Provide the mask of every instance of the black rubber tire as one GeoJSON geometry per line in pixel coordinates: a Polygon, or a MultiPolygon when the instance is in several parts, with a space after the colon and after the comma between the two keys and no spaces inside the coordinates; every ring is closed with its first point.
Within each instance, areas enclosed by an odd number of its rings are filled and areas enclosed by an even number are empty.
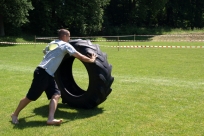
{"type": "Polygon", "coordinates": [[[62,103],[65,103],[72,107],[89,109],[92,108],[96,107],[100,104],[106,100],[107,96],[111,93],[112,89],[110,88],[115,78],[111,76],[112,67],[113,66],[108,63],[107,59],[107,55],[100,50],[98,45],[94,44],[93,44],[88,40],[74,40],[69,42],[76,50],[82,54],[87,56],[88,54],[95,53],[97,56],[95,63],[88,63],[82,62],[84,65],[87,71],[89,78],[89,82],[88,89],[86,90],[81,89],[76,83],[73,76],[72,71],[72,66],[75,59],[75,58],[67,54],[64,58],[61,64],[55,74],[55,79],[59,88],[61,92],[62,103]]]}

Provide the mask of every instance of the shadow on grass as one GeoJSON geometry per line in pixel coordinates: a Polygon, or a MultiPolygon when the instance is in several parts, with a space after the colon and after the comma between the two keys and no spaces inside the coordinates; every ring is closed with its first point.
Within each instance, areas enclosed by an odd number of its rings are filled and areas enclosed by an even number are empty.
{"type": "MultiPolygon", "coordinates": [[[[82,119],[92,117],[97,115],[103,113],[103,108],[99,108],[97,107],[93,109],[81,109],[71,108],[69,107],[65,104],[61,104],[59,103],[55,114],[55,118],[58,119],[62,119],[64,120],[62,124],[69,122],[73,120],[82,119]],[[67,109],[70,109],[74,111],[75,112],[68,112],[67,109]]],[[[13,129],[22,129],[36,127],[40,127],[47,126],[46,123],[47,119],[44,121],[36,121],[38,120],[26,122],[26,118],[30,118],[37,115],[47,118],[48,117],[49,105],[44,105],[44,106],[34,109],[34,111],[32,111],[36,114],[34,115],[19,119],[20,124],[14,125],[13,129]]]]}
{"type": "Polygon", "coordinates": [[[29,116],[24,118],[20,118],[19,120],[20,124],[17,124],[12,127],[15,129],[23,129],[33,127],[41,127],[46,125],[46,121],[32,121],[26,122],[26,118],[31,118],[37,115],[31,115],[33,116],[29,116]]]}
{"type": "MultiPolygon", "coordinates": [[[[82,109],[69,107],[69,106],[65,104],[60,103],[59,102],[58,107],[55,114],[55,118],[60,118],[68,120],[73,120],[87,118],[98,115],[99,114],[103,113],[103,108],[99,108],[97,107],[93,109],[82,109]],[[68,112],[67,109],[73,110],[75,112],[68,112]]],[[[34,113],[37,115],[41,115],[43,117],[47,117],[48,115],[49,105],[47,105],[34,109],[34,113]]]]}
{"type": "MultiPolygon", "coordinates": [[[[20,42],[34,42],[34,38],[35,39],[33,35],[25,34],[20,35],[22,36],[1,36],[0,38],[0,42],[13,42],[13,43],[20,42]]],[[[0,43],[0,47],[11,46],[15,46],[18,44],[9,44],[1,43],[3,44],[0,43]]]]}

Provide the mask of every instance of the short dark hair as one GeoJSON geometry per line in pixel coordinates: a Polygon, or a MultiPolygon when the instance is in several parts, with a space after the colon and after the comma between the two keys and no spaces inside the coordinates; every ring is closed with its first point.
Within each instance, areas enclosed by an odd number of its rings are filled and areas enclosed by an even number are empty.
{"type": "Polygon", "coordinates": [[[59,38],[63,36],[64,35],[69,35],[70,33],[68,30],[64,29],[59,29],[58,32],[58,36],[59,38]]]}

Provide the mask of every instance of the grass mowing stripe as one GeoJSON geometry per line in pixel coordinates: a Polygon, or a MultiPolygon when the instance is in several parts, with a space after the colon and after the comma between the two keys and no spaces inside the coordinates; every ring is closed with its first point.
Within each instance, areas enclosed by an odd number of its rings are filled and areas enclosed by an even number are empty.
{"type": "Polygon", "coordinates": [[[19,65],[9,64],[0,64],[0,70],[14,71],[19,72],[33,72],[34,68],[32,67],[19,65]]]}
{"type": "MultiPolygon", "coordinates": [[[[204,86],[204,82],[200,81],[190,81],[178,79],[173,78],[157,77],[135,77],[129,75],[123,76],[113,75],[116,77],[114,78],[120,81],[118,82],[124,83],[128,82],[129,83],[136,83],[151,84],[155,84],[169,86],[185,87],[190,88],[203,88],[204,86]]],[[[22,72],[33,72],[33,67],[24,66],[7,64],[6,65],[0,64],[0,69],[3,70],[13,71],[22,72]]],[[[86,73],[85,73],[79,69],[75,71],[75,76],[78,78],[82,78],[87,77],[86,73]]]]}
{"type": "Polygon", "coordinates": [[[197,80],[189,81],[181,79],[172,78],[160,77],[146,77],[148,76],[140,77],[136,77],[125,75],[127,76],[119,76],[115,75],[115,79],[122,83],[134,83],[132,84],[136,83],[151,84],[155,84],[169,86],[183,87],[190,88],[194,88],[199,89],[200,87],[200,89],[204,87],[204,82],[202,81],[197,80]]]}
{"type": "MultiPolygon", "coordinates": [[[[17,65],[11,64],[0,64],[0,70],[14,71],[19,72],[33,72],[34,71],[34,67],[28,66],[17,65]]],[[[74,69],[74,72],[75,76],[82,78],[87,77],[87,74],[83,72],[85,72],[85,71],[81,69],[74,69]]]]}

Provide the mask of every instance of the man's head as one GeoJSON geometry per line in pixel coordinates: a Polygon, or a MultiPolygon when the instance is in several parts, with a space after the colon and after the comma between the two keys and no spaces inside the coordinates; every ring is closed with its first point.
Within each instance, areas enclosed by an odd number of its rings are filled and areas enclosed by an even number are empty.
{"type": "Polygon", "coordinates": [[[70,32],[68,30],[64,29],[59,29],[58,31],[58,35],[59,39],[64,41],[67,42],[70,40],[70,32]]]}

